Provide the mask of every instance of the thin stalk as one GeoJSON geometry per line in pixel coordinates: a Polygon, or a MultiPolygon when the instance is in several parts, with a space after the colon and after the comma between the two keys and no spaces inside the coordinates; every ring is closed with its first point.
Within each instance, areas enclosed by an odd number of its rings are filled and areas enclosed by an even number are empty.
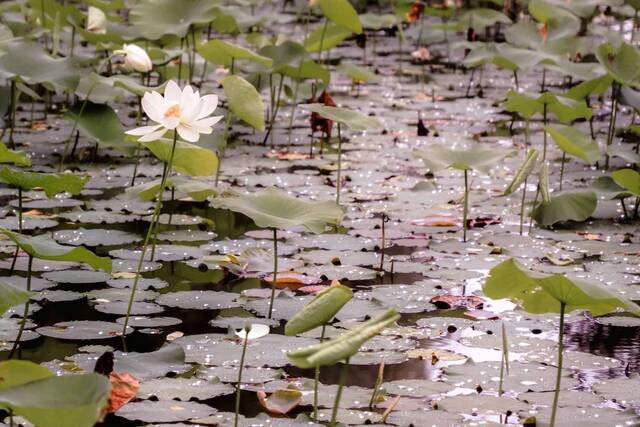
{"type": "Polygon", "coordinates": [[[329,426],[331,427],[335,427],[336,425],[338,411],[343,389],[345,384],[348,371],[349,359],[347,358],[342,367],[340,372],[338,388],[335,398],[333,407],[332,412],[331,420],[329,426]]]}
{"type": "Polygon", "coordinates": [[[524,220],[524,215],[525,205],[526,195],[527,179],[525,179],[523,188],[522,193],[520,212],[520,220],[519,233],[522,237],[523,234],[524,220]]]}
{"type": "Polygon", "coordinates": [[[184,36],[181,40],[180,47],[180,51],[178,63],[178,74],[177,76],[178,84],[180,87],[181,81],[182,68],[183,56],[183,51],[185,39],[184,40],[184,36]]]}
{"type": "Polygon", "coordinates": [[[623,208],[623,212],[625,220],[629,220],[629,217],[625,202],[623,198],[621,199],[620,199],[622,210],[623,208]]]}
{"type": "Polygon", "coordinates": [[[338,131],[338,168],[337,172],[336,191],[336,204],[340,205],[341,181],[341,164],[342,150],[341,143],[342,145],[341,130],[341,125],[338,121],[337,127],[338,131]]]}
{"type": "Polygon", "coordinates": [[[140,148],[140,144],[137,144],[135,156],[134,171],[133,169],[132,177],[130,185],[132,188],[135,184],[135,180],[137,175],[137,171],[139,164],[140,148]]]}
{"type": "Polygon", "coordinates": [[[277,241],[277,229],[273,227],[273,267],[272,288],[269,306],[269,313],[268,318],[270,319],[272,318],[272,314],[275,295],[275,291],[277,282],[278,260],[277,241]]]}
{"type": "MultiPolygon", "coordinates": [[[[547,132],[543,130],[543,158],[542,156],[543,163],[546,159],[547,149],[547,132]]],[[[547,110],[547,106],[546,102],[543,106],[543,123],[546,128],[547,125],[548,117],[547,110]]]]}
{"type": "Polygon", "coordinates": [[[563,355],[563,341],[564,323],[564,319],[566,304],[562,302],[560,304],[560,321],[558,339],[557,371],[552,411],[550,422],[550,427],[554,427],[557,411],[559,397],[560,393],[561,379],[562,375],[563,355]]]}
{"type": "MultiPolygon", "coordinates": [[[[621,87],[618,83],[614,82],[612,88],[612,112],[611,112],[607,138],[607,148],[613,143],[615,132],[615,128],[617,116],[618,103],[618,99],[621,87]]],[[[609,169],[609,161],[610,159],[608,154],[606,154],[605,161],[605,169],[609,169]]]]}
{"type": "MultiPolygon", "coordinates": [[[[22,190],[19,186],[18,191],[18,218],[19,232],[22,233],[23,229],[23,221],[22,214],[23,210],[22,199],[22,190]]],[[[12,275],[16,264],[20,248],[17,246],[13,256],[12,262],[9,274],[12,275]]]]}
{"type": "MultiPolygon", "coordinates": [[[[263,141],[263,145],[266,145],[267,141],[272,134],[273,127],[278,113],[284,79],[282,75],[280,75],[280,81],[278,87],[277,93],[274,99],[274,105],[272,109],[272,115],[270,121],[269,128],[268,128],[263,141]]],[[[271,139],[271,148],[273,148],[273,139],[271,139]]]]}
{"type": "Polygon", "coordinates": [[[562,191],[563,184],[564,168],[565,168],[566,154],[567,153],[563,152],[561,163],[560,179],[559,186],[559,191],[562,191]]]}
{"type": "MultiPolygon", "coordinates": [[[[20,325],[19,330],[11,350],[9,354],[8,359],[12,359],[14,354],[18,347],[26,324],[26,320],[28,315],[29,309],[30,300],[26,300],[28,301],[25,303],[23,315],[20,325]]],[[[33,256],[29,255],[28,261],[27,276],[27,292],[31,292],[31,280],[32,270],[33,256]]]]}
{"type": "Polygon", "coordinates": [[[303,62],[301,62],[298,68],[297,74],[297,78],[295,79],[293,96],[290,116],[288,128],[288,146],[292,145],[291,144],[292,133],[292,129],[297,102],[297,98],[299,89],[300,81],[300,75],[302,68],[303,62]]]}
{"type": "MultiPolygon", "coordinates": [[[[536,192],[532,206],[532,210],[533,208],[534,210],[537,203],[538,198],[540,194],[540,184],[538,181],[536,192]]],[[[533,218],[531,218],[529,224],[529,231],[528,229],[529,234],[531,233],[533,225],[533,218]]]]}
{"type": "Polygon", "coordinates": [[[466,168],[464,171],[464,183],[465,189],[464,196],[463,219],[463,241],[466,242],[467,232],[467,227],[468,205],[468,171],[466,168]]]}
{"type": "Polygon", "coordinates": [[[9,139],[8,143],[10,148],[14,149],[14,141],[13,136],[14,132],[17,102],[15,79],[14,81],[12,78],[10,86],[10,95],[11,99],[10,100],[11,104],[10,117],[10,122],[9,139]]]}
{"type": "MultiPolygon", "coordinates": [[[[318,422],[318,389],[320,373],[320,366],[315,366],[314,385],[314,401],[313,405],[314,409],[313,417],[314,421],[318,422]]],[[[323,342],[325,336],[326,328],[326,323],[322,327],[321,333],[320,342],[323,342]]]]}
{"type": "Polygon", "coordinates": [[[243,348],[240,363],[237,383],[236,386],[235,412],[234,427],[238,427],[238,421],[240,408],[241,386],[241,382],[247,345],[248,343],[248,332],[245,331],[245,337],[243,341],[243,348]]]}
{"type": "MultiPolygon", "coordinates": [[[[150,261],[153,262],[155,255],[156,246],[158,230],[157,220],[154,228],[151,248],[150,261]]],[[[163,172],[162,176],[161,183],[165,183],[166,179],[168,175],[168,166],[166,162],[163,168],[163,172]]],[[[158,199],[162,206],[162,199],[164,192],[165,187],[166,186],[162,185],[158,195],[158,199]]],[[[160,215],[158,213],[158,218],[160,215]]]]}
{"type": "Polygon", "coordinates": [[[328,25],[328,20],[326,17],[325,19],[319,45],[318,56],[318,62],[322,64],[322,53],[326,32],[328,25]]]}
{"type": "Polygon", "coordinates": [[[517,71],[514,70],[513,73],[515,85],[516,90],[519,90],[519,82],[518,78],[517,71]]]}
{"type": "Polygon", "coordinates": [[[380,247],[381,252],[380,271],[384,272],[384,266],[385,248],[386,244],[385,240],[385,224],[388,220],[388,217],[383,212],[381,222],[381,249],[380,247]]]}
{"type": "MultiPolygon", "coordinates": [[[[122,334],[125,352],[126,350],[126,343],[125,338],[131,311],[140,277],[146,251],[146,249],[152,235],[155,225],[158,220],[162,206],[162,193],[166,184],[167,174],[165,174],[162,179],[159,193],[150,224],[141,250],[141,254],[136,269],[136,275],[133,282],[124,323],[123,326],[122,334]]],[[[172,148],[168,164],[168,171],[172,170],[173,161],[177,142],[177,132],[174,132],[172,148]]]]}
{"type": "Polygon", "coordinates": [[[64,151],[58,168],[58,172],[62,172],[66,158],[68,154],[69,146],[71,140],[77,129],[79,121],[85,109],[88,102],[89,102],[89,98],[95,86],[95,84],[88,89],[86,96],[74,121],[71,131],[65,143],[64,151]]]}
{"type": "MultiPolygon", "coordinates": [[[[221,165],[224,155],[224,147],[220,147],[218,151],[218,163],[216,167],[215,180],[214,186],[217,188],[219,181],[219,177],[221,165]]],[[[223,134],[223,141],[225,141],[225,146],[227,141],[230,125],[232,118],[232,114],[229,110],[225,122],[225,128],[223,134]]]]}
{"type": "Polygon", "coordinates": [[[640,197],[636,197],[635,201],[634,212],[634,218],[636,218],[636,220],[639,216],[640,198],[640,197]]]}

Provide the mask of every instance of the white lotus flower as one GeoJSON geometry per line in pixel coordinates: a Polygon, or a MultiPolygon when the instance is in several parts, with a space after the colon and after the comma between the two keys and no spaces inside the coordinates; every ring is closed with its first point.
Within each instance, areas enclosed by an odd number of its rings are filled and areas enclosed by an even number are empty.
{"type": "Polygon", "coordinates": [[[139,72],[144,73],[151,71],[153,66],[150,57],[144,49],[134,44],[124,44],[122,49],[114,52],[116,54],[124,55],[124,61],[126,66],[139,72]]]}
{"type": "Polygon", "coordinates": [[[169,81],[165,87],[164,96],[155,91],[145,93],[142,99],[142,106],[147,116],[157,124],[133,129],[126,132],[127,134],[141,137],[138,141],[145,142],[153,141],[161,138],[168,130],[175,130],[182,139],[189,142],[197,142],[201,134],[212,134],[212,127],[224,116],[217,116],[209,117],[217,107],[218,101],[217,95],[206,95],[201,97],[198,91],[194,91],[188,84],[182,91],[174,81],[169,81]]]}
{"type": "Polygon", "coordinates": [[[243,328],[235,331],[236,335],[243,340],[252,340],[260,338],[269,334],[270,330],[269,326],[261,324],[250,324],[250,323],[243,328]]]}
{"type": "Polygon", "coordinates": [[[106,34],[106,27],[107,19],[105,13],[100,9],[89,5],[88,11],[88,15],[86,25],[86,29],[87,31],[99,34],[106,34]]]}

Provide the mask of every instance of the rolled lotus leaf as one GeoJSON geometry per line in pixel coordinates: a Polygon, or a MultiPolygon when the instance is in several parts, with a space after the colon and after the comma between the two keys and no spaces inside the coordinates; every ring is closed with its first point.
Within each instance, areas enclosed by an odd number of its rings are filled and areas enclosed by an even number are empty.
{"type": "Polygon", "coordinates": [[[512,181],[504,192],[503,195],[507,196],[511,194],[516,191],[520,186],[528,177],[531,173],[536,164],[536,162],[538,155],[538,151],[532,148],[528,153],[524,161],[518,170],[515,174],[512,181]]]}
{"type": "Polygon", "coordinates": [[[308,304],[299,311],[289,320],[285,326],[285,335],[289,336],[303,333],[323,325],[332,319],[335,315],[353,296],[353,291],[349,288],[336,281],[334,281],[330,287],[321,292],[308,304]]]}
{"type": "Polygon", "coordinates": [[[290,360],[298,367],[304,369],[312,368],[318,366],[331,365],[343,360],[347,359],[355,354],[363,344],[400,318],[400,316],[395,309],[389,309],[387,312],[360,325],[337,337],[320,344],[310,346],[292,351],[287,354],[290,360]]]}

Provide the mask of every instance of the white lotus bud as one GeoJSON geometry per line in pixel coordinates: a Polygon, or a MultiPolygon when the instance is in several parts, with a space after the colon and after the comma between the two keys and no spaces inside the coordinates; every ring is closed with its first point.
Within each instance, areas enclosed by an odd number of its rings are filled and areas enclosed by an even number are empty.
{"type": "Polygon", "coordinates": [[[86,29],[87,31],[99,34],[106,34],[106,29],[107,19],[105,13],[100,9],[89,5],[88,11],[88,15],[86,25],[86,29]]]}
{"type": "Polygon", "coordinates": [[[124,61],[126,66],[139,72],[145,73],[151,71],[153,67],[150,57],[144,49],[134,44],[125,44],[122,50],[115,52],[124,55],[124,61]]]}

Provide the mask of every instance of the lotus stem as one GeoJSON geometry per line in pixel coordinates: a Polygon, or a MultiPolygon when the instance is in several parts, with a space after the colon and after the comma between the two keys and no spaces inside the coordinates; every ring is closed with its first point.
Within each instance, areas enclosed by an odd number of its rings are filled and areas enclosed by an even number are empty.
{"type": "Polygon", "coordinates": [[[336,191],[336,204],[340,205],[341,181],[341,168],[342,148],[341,125],[338,121],[337,127],[338,131],[338,168],[337,172],[336,191]]]}
{"type": "MultiPolygon", "coordinates": [[[[161,182],[160,190],[154,209],[149,227],[147,231],[143,245],[141,249],[141,254],[137,264],[136,273],[132,286],[127,308],[125,319],[123,326],[122,335],[124,347],[124,351],[126,352],[126,339],[125,339],[131,311],[140,277],[146,251],[148,245],[159,217],[162,206],[162,193],[165,186],[168,173],[163,175],[161,182]]],[[[172,147],[170,157],[167,166],[168,171],[172,170],[173,161],[177,144],[177,132],[174,132],[172,147]]]]}
{"type": "MultiPolygon", "coordinates": [[[[163,168],[163,172],[161,182],[161,186],[159,191],[158,198],[162,208],[162,198],[164,193],[166,180],[169,174],[168,167],[167,163],[165,163],[163,168]]],[[[158,229],[158,219],[161,213],[159,213],[157,218],[155,224],[153,224],[153,232],[152,245],[150,257],[150,261],[153,262],[155,255],[156,246],[158,229]]]]}
{"type": "MultiPolygon", "coordinates": [[[[280,80],[275,98],[273,98],[271,116],[269,126],[266,133],[263,142],[264,146],[271,135],[272,137],[272,132],[276,117],[279,109],[279,105],[281,97],[282,88],[283,86],[284,76],[280,74],[280,80]]],[[[271,138],[271,148],[273,148],[273,138],[271,138]]]]}
{"type": "MultiPolygon", "coordinates": [[[[543,163],[546,159],[547,147],[547,132],[543,130],[543,158],[542,156],[543,163]]],[[[546,128],[547,125],[548,118],[547,111],[547,105],[545,102],[543,105],[543,123],[546,128]]]]}
{"type": "Polygon", "coordinates": [[[565,168],[566,154],[564,151],[562,156],[561,163],[560,180],[559,185],[559,191],[562,191],[563,184],[564,168],[565,168]]]}
{"type": "Polygon", "coordinates": [[[234,427],[238,427],[239,410],[240,412],[241,384],[242,376],[247,345],[248,343],[248,332],[245,331],[245,337],[243,341],[243,348],[240,362],[237,382],[236,387],[235,412],[234,427]]]}
{"type": "Polygon", "coordinates": [[[71,140],[77,129],[79,121],[84,111],[89,100],[91,94],[96,85],[95,83],[89,87],[86,96],[82,104],[78,113],[75,118],[71,131],[65,143],[64,149],[58,169],[58,172],[62,172],[66,158],[68,154],[69,145],[71,140]]]}
{"type": "MultiPolygon", "coordinates": [[[[318,419],[318,389],[320,373],[320,366],[315,366],[314,385],[314,404],[313,402],[314,410],[314,414],[313,418],[317,423],[318,419]]],[[[320,341],[322,343],[324,339],[326,330],[326,324],[322,326],[320,341]]]]}
{"type": "Polygon", "coordinates": [[[522,236],[523,235],[524,219],[525,202],[526,198],[527,184],[527,179],[525,179],[524,182],[521,201],[520,214],[519,234],[522,236]]]}
{"type": "Polygon", "coordinates": [[[10,122],[9,139],[8,143],[10,148],[14,149],[14,141],[13,137],[15,124],[15,120],[17,104],[16,87],[15,80],[12,79],[10,86],[10,100],[11,104],[10,117],[10,122]]]}
{"type": "Polygon", "coordinates": [[[137,144],[135,156],[134,171],[133,169],[132,177],[130,185],[131,188],[135,185],[135,181],[139,164],[140,148],[140,144],[137,144]]]}
{"type": "Polygon", "coordinates": [[[293,94],[291,111],[289,120],[288,131],[288,139],[287,146],[291,147],[292,129],[297,103],[297,98],[299,89],[300,81],[299,81],[303,63],[302,61],[299,66],[296,79],[294,85],[294,89],[293,94]]]}
{"type": "Polygon", "coordinates": [[[182,37],[180,43],[180,50],[178,62],[178,67],[177,82],[180,87],[181,84],[181,80],[183,57],[183,51],[184,47],[185,39],[186,38],[182,37]]]}
{"type": "Polygon", "coordinates": [[[623,212],[625,220],[629,220],[629,217],[624,200],[624,198],[622,198],[620,199],[622,210],[623,208],[623,212]]]}
{"type": "Polygon", "coordinates": [[[337,417],[338,411],[343,389],[345,384],[348,371],[349,359],[347,358],[343,364],[341,368],[338,387],[335,398],[333,407],[332,412],[331,420],[329,426],[334,427],[337,425],[337,417]]]}
{"type": "Polygon", "coordinates": [[[467,228],[468,206],[468,171],[466,168],[464,171],[464,184],[465,188],[464,195],[463,218],[463,241],[466,242],[467,234],[467,228]]]}
{"type": "Polygon", "coordinates": [[[517,72],[518,71],[514,70],[513,73],[515,85],[516,90],[519,90],[519,84],[517,72]]]}
{"type": "Polygon", "coordinates": [[[383,382],[384,378],[384,370],[385,364],[383,359],[379,367],[378,374],[371,397],[368,408],[372,410],[375,405],[377,398],[380,393],[380,388],[383,382]]]}
{"type": "MultiPolygon", "coordinates": [[[[612,112],[611,112],[609,125],[607,137],[607,148],[613,143],[615,132],[615,127],[617,118],[618,100],[619,94],[621,89],[621,85],[614,81],[612,85],[612,112]]],[[[608,152],[605,156],[605,170],[609,168],[609,155],[608,152]]]]}
{"type": "Polygon", "coordinates": [[[274,267],[272,281],[272,287],[269,305],[269,313],[268,318],[271,319],[272,317],[273,307],[275,295],[275,291],[277,283],[278,260],[277,241],[277,229],[273,227],[273,265],[274,267]]]}
{"type": "Polygon", "coordinates": [[[563,355],[563,344],[564,322],[564,318],[566,305],[563,301],[560,304],[560,321],[558,339],[557,373],[551,417],[550,422],[550,427],[554,427],[557,411],[559,397],[560,393],[561,379],[562,375],[563,355]]]}
{"type": "Polygon", "coordinates": [[[381,223],[381,245],[380,249],[381,253],[380,270],[384,273],[384,267],[385,247],[386,246],[385,239],[385,223],[389,221],[389,217],[384,213],[382,214],[381,223]]]}
{"type": "Polygon", "coordinates": [[[504,392],[503,387],[503,383],[505,368],[508,375],[508,347],[506,335],[506,329],[503,322],[502,324],[502,353],[501,358],[500,375],[498,395],[501,396],[504,392]]]}
{"type": "MultiPolygon", "coordinates": [[[[536,192],[532,206],[532,209],[535,209],[540,192],[540,184],[538,181],[536,192]]],[[[530,220],[528,233],[530,234],[532,230],[533,224],[533,218],[530,219],[530,220]]]]}
{"type": "MultiPolygon", "coordinates": [[[[18,347],[26,325],[26,320],[28,316],[29,310],[30,299],[25,302],[23,314],[19,329],[13,345],[9,354],[8,359],[12,359],[14,354],[18,347]]],[[[27,285],[26,283],[27,292],[31,292],[31,280],[32,270],[33,256],[29,255],[28,259],[27,274],[27,285]]]]}
{"type": "Polygon", "coordinates": [[[322,52],[324,44],[324,41],[328,25],[328,20],[329,19],[325,18],[320,40],[318,54],[318,62],[322,64],[322,52]]]}
{"type": "MultiPolygon", "coordinates": [[[[22,189],[18,186],[18,220],[19,232],[22,233],[23,229],[23,220],[22,215],[23,217],[22,196],[22,189]]],[[[12,275],[16,264],[20,248],[17,246],[13,256],[12,263],[10,269],[9,275],[12,275]]]]}
{"type": "Polygon", "coordinates": [[[470,92],[474,77],[476,70],[476,68],[474,67],[471,72],[471,73],[467,86],[465,94],[465,97],[469,97],[470,92]]]}

